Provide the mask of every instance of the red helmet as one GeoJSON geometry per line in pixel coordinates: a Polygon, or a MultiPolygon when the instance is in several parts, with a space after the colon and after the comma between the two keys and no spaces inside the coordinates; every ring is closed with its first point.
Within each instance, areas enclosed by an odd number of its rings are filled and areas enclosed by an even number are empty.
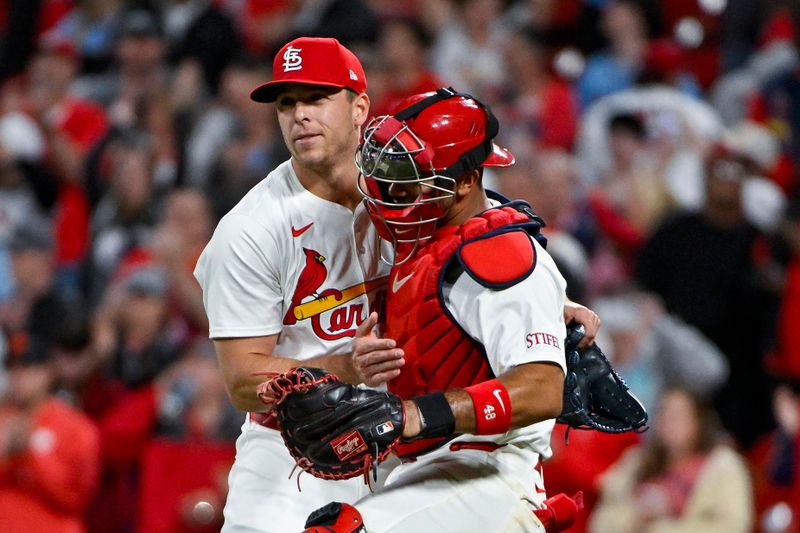
{"type": "Polygon", "coordinates": [[[513,154],[491,142],[498,132],[498,122],[488,107],[473,97],[448,88],[407,98],[394,116],[385,115],[372,119],[364,130],[363,141],[356,155],[356,162],[360,172],[359,186],[369,213],[381,237],[393,243],[396,251],[395,264],[401,263],[411,257],[421,241],[430,239],[439,220],[447,211],[446,201],[454,196],[456,179],[480,167],[505,167],[514,164],[513,154]],[[397,261],[398,252],[404,256],[403,261],[397,261]]]}

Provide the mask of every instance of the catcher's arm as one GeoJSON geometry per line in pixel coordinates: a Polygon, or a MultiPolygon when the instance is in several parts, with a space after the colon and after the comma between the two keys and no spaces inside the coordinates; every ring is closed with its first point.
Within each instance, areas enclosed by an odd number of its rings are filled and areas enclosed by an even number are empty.
{"type": "Polygon", "coordinates": [[[560,412],[563,375],[561,368],[555,365],[532,363],[516,367],[502,376],[502,380],[491,380],[468,388],[434,393],[404,401],[398,396],[390,392],[359,388],[342,382],[334,375],[317,368],[300,367],[273,377],[259,386],[260,399],[275,408],[278,425],[287,448],[302,469],[324,479],[345,479],[368,473],[391,453],[414,454],[413,450],[404,451],[401,446],[415,446],[406,439],[436,439],[432,442],[422,441],[423,448],[455,433],[496,434],[556,416],[560,412]]]}
{"type": "MultiPolygon", "coordinates": [[[[559,365],[552,363],[527,363],[515,367],[496,378],[507,390],[511,405],[510,409],[511,413],[510,429],[524,427],[534,423],[554,418],[561,414],[563,393],[564,373],[559,365]]],[[[477,423],[475,406],[472,395],[463,389],[452,389],[443,393],[455,419],[455,433],[477,433],[477,423]]],[[[419,413],[414,399],[404,401],[404,408],[406,415],[403,437],[412,438],[418,435],[421,429],[419,413]]]]}

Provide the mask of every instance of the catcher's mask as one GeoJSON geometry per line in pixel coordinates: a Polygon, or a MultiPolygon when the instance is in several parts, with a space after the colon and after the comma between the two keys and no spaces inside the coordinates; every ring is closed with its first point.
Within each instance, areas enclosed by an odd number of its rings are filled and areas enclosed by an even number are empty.
{"type": "Polygon", "coordinates": [[[390,264],[400,264],[408,260],[422,243],[430,238],[449,207],[448,201],[455,196],[455,187],[458,178],[480,167],[506,167],[514,164],[514,156],[507,150],[496,145],[492,141],[499,129],[498,121],[487,106],[468,94],[460,93],[451,88],[443,88],[433,92],[412,96],[405,100],[397,113],[373,118],[365,128],[362,143],[356,153],[356,163],[360,172],[359,187],[369,214],[381,237],[394,245],[395,254],[390,264]]]}

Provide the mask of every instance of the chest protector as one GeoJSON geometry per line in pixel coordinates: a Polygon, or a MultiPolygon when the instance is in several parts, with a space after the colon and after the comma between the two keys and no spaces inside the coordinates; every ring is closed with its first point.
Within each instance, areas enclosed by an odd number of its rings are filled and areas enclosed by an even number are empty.
{"type": "Polygon", "coordinates": [[[485,287],[498,290],[512,286],[530,275],[536,264],[536,252],[529,236],[533,236],[544,245],[546,241],[539,231],[543,224],[526,203],[517,201],[488,210],[457,227],[445,227],[437,231],[428,245],[417,251],[413,259],[392,269],[387,300],[387,337],[395,339],[405,353],[405,363],[399,376],[388,384],[389,389],[403,398],[454,388],[462,388],[494,378],[483,346],[464,331],[444,307],[442,288],[445,280],[453,281],[464,272],[485,287]]]}

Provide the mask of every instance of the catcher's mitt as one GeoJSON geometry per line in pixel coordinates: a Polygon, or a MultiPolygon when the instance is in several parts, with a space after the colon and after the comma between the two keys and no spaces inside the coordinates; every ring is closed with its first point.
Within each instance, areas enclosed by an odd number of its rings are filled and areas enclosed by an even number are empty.
{"type": "Polygon", "coordinates": [[[576,429],[592,429],[608,433],[621,433],[631,431],[645,431],[648,417],[646,410],[617,373],[596,343],[578,350],[577,345],[584,336],[585,331],[582,325],[570,325],[565,343],[567,370],[565,381],[562,414],[558,417],[557,421],[576,429]]]}
{"type": "Polygon", "coordinates": [[[340,381],[338,377],[318,368],[298,367],[262,383],[258,388],[259,397],[266,403],[274,406],[280,431],[287,447],[299,467],[317,477],[325,479],[347,479],[363,474],[366,481],[370,472],[390,454],[402,435],[403,425],[403,411],[401,398],[391,393],[359,388],[340,381]]]}

